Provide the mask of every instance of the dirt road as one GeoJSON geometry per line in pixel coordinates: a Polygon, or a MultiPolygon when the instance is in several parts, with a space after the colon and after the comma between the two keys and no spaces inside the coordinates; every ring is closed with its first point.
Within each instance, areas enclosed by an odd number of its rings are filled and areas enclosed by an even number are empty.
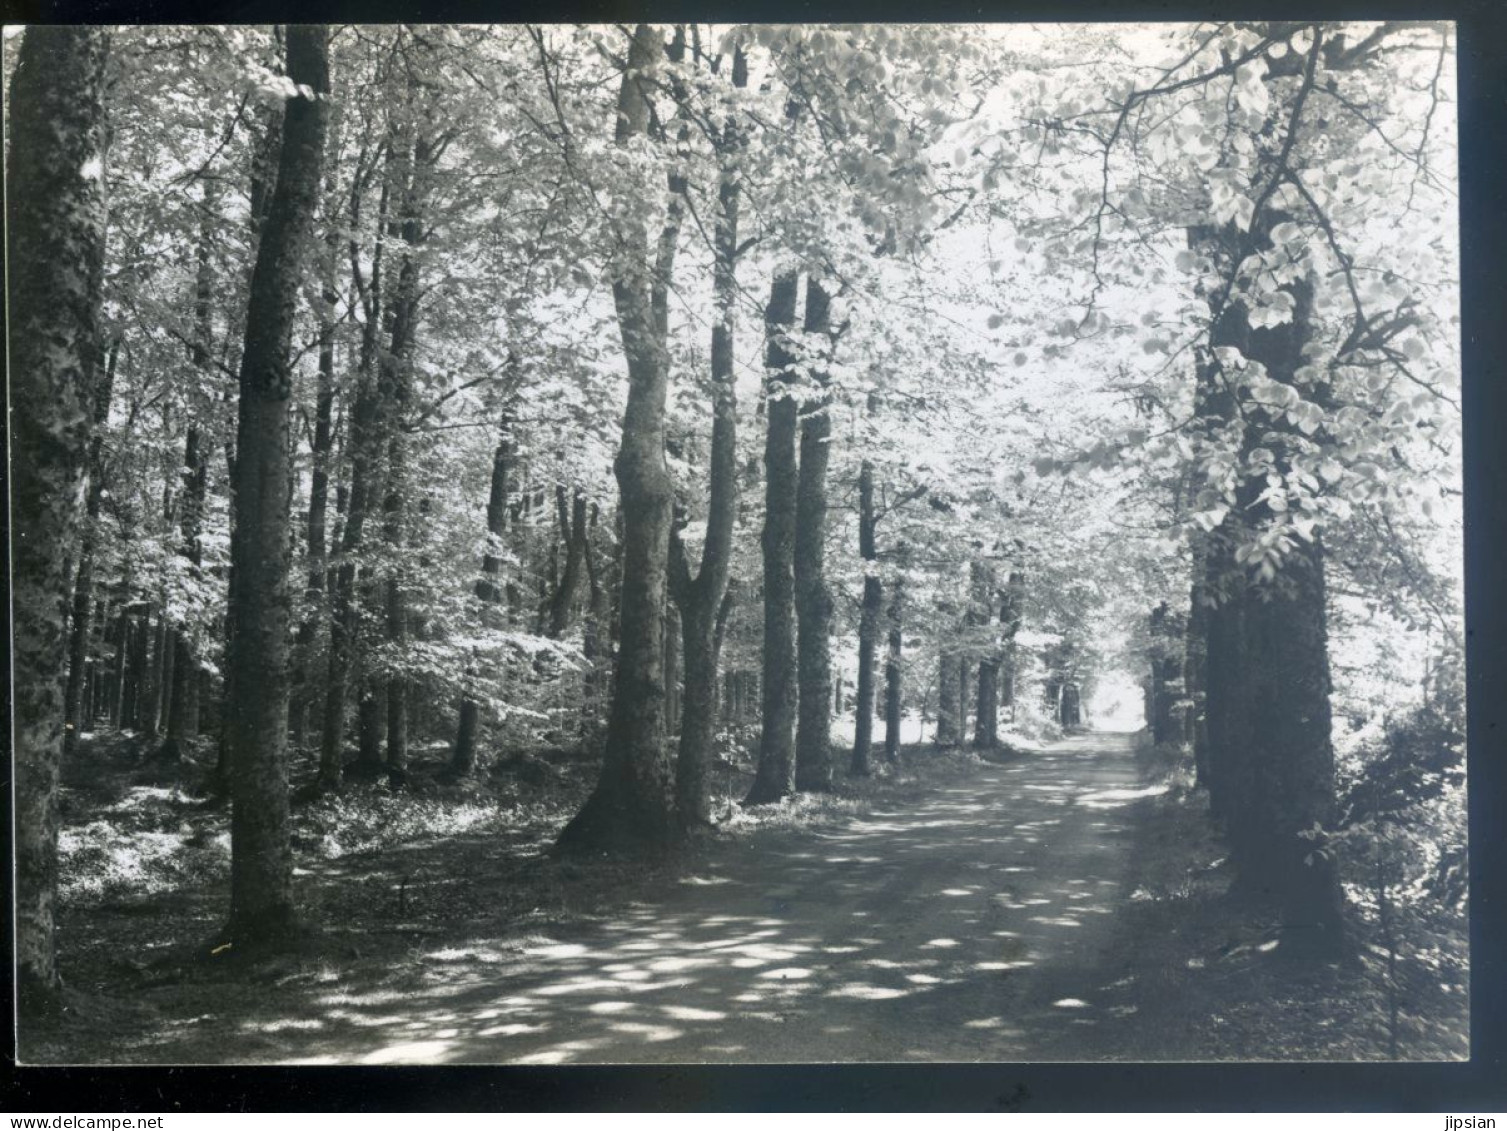
{"type": "Polygon", "coordinates": [[[304,1013],[281,1031],[296,1062],[435,1063],[761,1062],[1135,1058],[1131,1006],[1106,1004],[1123,961],[1112,948],[1131,841],[1127,809],[1148,790],[1139,788],[1126,738],[1086,734],[934,792],[902,811],[874,811],[820,830],[774,830],[718,846],[708,864],[651,905],[634,903],[610,918],[518,942],[439,949],[425,954],[420,983],[373,993],[336,992],[322,1001],[318,1025],[304,1013]]]}

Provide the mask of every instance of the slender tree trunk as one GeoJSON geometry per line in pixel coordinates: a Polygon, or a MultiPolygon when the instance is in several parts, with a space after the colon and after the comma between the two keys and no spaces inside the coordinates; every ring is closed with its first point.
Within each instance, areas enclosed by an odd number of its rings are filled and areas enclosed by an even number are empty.
{"type": "MultiPolygon", "coordinates": [[[[734,117],[730,116],[717,143],[721,167],[714,245],[713,283],[716,319],[712,328],[710,362],[713,394],[707,530],[698,573],[692,580],[678,534],[671,534],[670,591],[680,608],[685,675],[680,732],[675,774],[675,810],[683,832],[708,825],[711,819],[710,767],[717,714],[717,682],[722,636],[730,603],[729,579],[738,497],[736,373],[734,352],[738,293],[736,274],[741,174],[739,163],[745,146],[734,117]]],[[[747,87],[747,64],[741,46],[734,46],[732,84],[737,90],[747,87]]]]}
{"type": "Polygon", "coordinates": [[[977,678],[977,698],[974,748],[994,750],[999,745],[998,732],[998,679],[1001,663],[998,659],[988,658],[979,660],[977,678]]]}
{"type": "Polygon", "coordinates": [[[764,621],[762,722],[756,778],[743,804],[752,805],[777,802],[795,790],[794,741],[798,691],[795,632],[794,579],[798,477],[796,444],[799,406],[792,394],[792,369],[796,361],[787,336],[794,322],[799,276],[794,269],[781,271],[774,279],[766,315],[768,390],[765,451],[766,511],[762,539],[764,590],[764,621]]]}
{"type": "MultiPolygon", "coordinates": [[[[831,438],[830,397],[825,390],[829,378],[824,368],[817,368],[810,376],[823,391],[819,400],[807,406],[801,420],[794,554],[795,607],[798,623],[798,656],[799,708],[795,754],[795,782],[797,790],[826,792],[832,788],[830,713],[832,599],[825,578],[827,475],[831,438]]],[[[831,335],[830,296],[816,277],[808,277],[804,327],[808,340],[831,335]]]]}
{"type": "MultiPolygon", "coordinates": [[[[395,656],[401,657],[408,638],[409,622],[405,593],[406,575],[403,554],[409,486],[409,460],[406,424],[412,384],[412,354],[416,333],[419,269],[416,256],[421,237],[418,179],[423,176],[424,144],[417,141],[405,178],[403,215],[394,232],[402,241],[403,250],[391,307],[390,347],[379,358],[379,377],[385,402],[384,417],[387,423],[387,479],[383,506],[382,538],[391,556],[384,591],[386,641],[395,656]]],[[[386,768],[390,782],[401,785],[406,777],[408,729],[408,678],[401,671],[386,678],[386,768]]]]}
{"type": "Polygon", "coordinates": [[[937,723],[935,739],[937,746],[955,746],[959,743],[958,710],[959,672],[960,658],[954,650],[945,647],[940,653],[938,665],[938,685],[939,693],[937,723]]]}
{"type": "Polygon", "coordinates": [[[8,338],[11,416],[10,447],[12,667],[17,1006],[26,1019],[54,1008],[60,991],[54,944],[54,906],[57,882],[58,784],[64,729],[70,564],[78,547],[83,482],[103,352],[100,313],[105,227],[105,134],[102,104],[109,33],[98,27],[31,26],[24,31],[8,99],[10,146],[6,170],[8,338]]]}
{"type": "Polygon", "coordinates": [[[864,776],[870,772],[870,756],[875,705],[875,668],[878,636],[883,604],[882,584],[877,574],[877,552],[875,530],[874,480],[872,464],[866,460],[861,466],[859,483],[860,503],[860,521],[859,526],[860,556],[864,564],[864,577],[859,630],[855,720],[855,740],[850,768],[851,773],[864,776]]]}
{"type": "MultiPolygon", "coordinates": [[[[359,643],[360,599],[357,558],[364,543],[366,521],[377,501],[386,427],[383,394],[376,377],[383,312],[383,277],[382,242],[377,242],[369,278],[362,284],[357,267],[352,266],[365,312],[358,368],[356,390],[349,421],[350,479],[332,600],[327,685],[322,719],[318,784],[324,790],[338,790],[343,778],[346,706],[359,643]]],[[[379,230],[384,230],[389,190],[384,182],[377,221],[379,230]]],[[[352,226],[354,230],[358,198],[352,197],[352,226]]],[[[373,729],[369,719],[364,731],[370,735],[373,729]]]]}
{"type": "Polygon", "coordinates": [[[968,740],[968,710],[971,700],[970,693],[974,688],[974,679],[970,662],[966,656],[960,656],[958,661],[957,676],[957,688],[958,720],[957,739],[958,744],[965,744],[968,740]]]}
{"type": "Polygon", "coordinates": [[[295,726],[301,735],[312,707],[318,700],[319,683],[315,666],[315,647],[321,623],[328,613],[326,591],[330,573],[328,554],[328,521],[331,458],[334,449],[335,353],[335,320],[339,294],[334,280],[342,230],[336,221],[333,207],[329,207],[321,268],[321,296],[317,311],[319,340],[314,431],[311,455],[311,480],[307,524],[305,612],[297,634],[295,649],[302,687],[294,693],[295,726]]]}
{"type": "Polygon", "coordinates": [[[225,933],[236,946],[283,940],[295,922],[288,820],[287,734],[290,541],[288,537],[290,488],[289,411],[292,389],[291,354],[293,326],[306,246],[311,234],[321,177],[328,92],[328,29],[322,25],[290,25],[286,31],[287,75],[292,82],[313,91],[314,97],[290,97],[285,108],[277,181],[259,244],[251,284],[241,368],[234,503],[235,519],[231,550],[236,577],[227,665],[233,673],[227,727],[230,736],[231,822],[231,910],[225,933]]]}
{"type": "MultiPolygon", "coordinates": [[[[174,759],[180,756],[183,742],[197,734],[199,722],[199,667],[188,631],[180,630],[174,634],[173,680],[166,735],[162,750],[163,756],[174,759]]],[[[207,488],[207,465],[197,425],[190,425],[186,433],[183,472],[183,489],[179,492],[180,530],[183,540],[181,555],[191,576],[196,575],[202,558],[200,547],[202,516],[207,488]]]]}
{"type": "Polygon", "coordinates": [[[903,640],[903,587],[895,584],[890,603],[885,672],[885,715],[886,727],[884,753],[885,760],[892,763],[898,760],[901,742],[903,678],[902,654],[903,640]]]}
{"type": "MultiPolygon", "coordinates": [[[[621,497],[623,555],[619,653],[601,776],[591,797],[560,834],[559,850],[620,851],[667,846],[679,833],[673,805],[673,768],[665,747],[664,620],[667,566],[673,513],[673,490],[665,460],[665,409],[669,372],[668,340],[668,291],[684,202],[684,182],[672,174],[668,215],[651,265],[648,234],[640,211],[620,222],[619,253],[614,264],[614,301],[628,366],[629,390],[615,472],[621,497]]],[[[621,147],[648,133],[650,114],[648,85],[656,79],[662,48],[658,34],[645,23],[636,27],[619,96],[616,139],[621,147]]]]}
{"type": "Polygon", "coordinates": [[[144,715],[141,727],[144,736],[149,739],[155,738],[159,732],[171,682],[173,647],[173,634],[168,623],[164,605],[163,610],[159,612],[153,635],[152,651],[148,664],[148,684],[144,697],[144,715]]]}
{"type": "Polygon", "coordinates": [[[1186,738],[1192,745],[1195,770],[1195,787],[1207,789],[1209,781],[1205,683],[1207,627],[1205,538],[1194,537],[1192,550],[1193,566],[1188,621],[1184,640],[1185,656],[1185,692],[1189,703],[1186,738]]]}
{"type": "MultiPolygon", "coordinates": [[[[979,658],[977,669],[977,686],[974,748],[992,750],[998,746],[998,677],[1002,659],[999,650],[999,643],[996,639],[979,658]]],[[[990,623],[996,582],[992,570],[979,561],[972,564],[973,598],[976,607],[973,616],[977,623],[986,627],[990,623]]]]}
{"type": "MultiPolygon", "coordinates": [[[[486,517],[488,542],[481,561],[481,575],[474,587],[475,596],[483,603],[484,611],[492,611],[502,597],[499,581],[502,563],[501,553],[506,532],[510,472],[513,459],[513,444],[510,419],[504,416],[501,434],[494,452],[486,517]]],[[[459,776],[467,774],[474,768],[480,714],[478,702],[468,696],[462,702],[451,764],[452,771],[459,776]]]]}
{"type": "Polygon", "coordinates": [[[561,537],[565,547],[566,559],[549,603],[547,633],[553,638],[560,639],[569,628],[584,569],[587,537],[586,524],[587,500],[577,487],[573,500],[567,504],[566,489],[561,484],[557,489],[556,505],[561,537]]]}
{"type": "Polygon", "coordinates": [[[64,759],[72,754],[83,725],[83,692],[92,626],[94,562],[99,534],[97,526],[105,490],[102,453],[103,429],[108,416],[120,346],[118,337],[112,342],[102,381],[93,403],[92,423],[94,431],[90,440],[87,464],[88,484],[79,564],[76,574],[71,618],[69,624],[69,657],[65,701],[64,759]]]}

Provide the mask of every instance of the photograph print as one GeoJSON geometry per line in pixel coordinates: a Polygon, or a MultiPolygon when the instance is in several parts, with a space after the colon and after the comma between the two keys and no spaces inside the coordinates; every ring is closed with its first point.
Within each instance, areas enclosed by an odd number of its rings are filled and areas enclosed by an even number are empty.
{"type": "Polygon", "coordinates": [[[27,1065],[1455,1061],[1469,1058],[1456,36],[1451,22],[14,26],[4,29],[16,964],[20,1062],[27,1065]]]}

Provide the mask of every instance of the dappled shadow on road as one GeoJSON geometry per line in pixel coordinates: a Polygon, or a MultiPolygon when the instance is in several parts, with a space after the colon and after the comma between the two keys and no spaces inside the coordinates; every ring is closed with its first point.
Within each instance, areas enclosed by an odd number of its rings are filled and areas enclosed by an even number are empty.
{"type": "Polygon", "coordinates": [[[329,972],[287,985],[257,1014],[238,1023],[243,1034],[280,1048],[276,1059],[304,1063],[755,1061],[1077,1059],[1135,1055],[1094,1031],[1135,1011],[1119,992],[1106,1004],[1102,952],[1124,892],[1128,808],[1142,797],[1125,740],[1083,735],[1010,764],[983,766],[972,780],[930,792],[914,806],[881,808],[819,829],[773,829],[715,843],[697,870],[666,881],[662,889],[603,918],[553,924],[547,933],[500,939],[481,929],[470,937],[414,947],[403,962],[358,979],[329,972]]]}

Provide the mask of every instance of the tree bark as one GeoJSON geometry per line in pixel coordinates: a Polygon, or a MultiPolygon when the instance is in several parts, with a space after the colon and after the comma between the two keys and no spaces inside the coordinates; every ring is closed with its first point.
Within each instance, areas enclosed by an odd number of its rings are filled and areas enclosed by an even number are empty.
{"type": "MultiPolygon", "coordinates": [[[[494,451],[486,516],[488,543],[481,562],[481,577],[475,582],[474,595],[487,607],[496,607],[502,596],[499,580],[502,563],[501,551],[506,532],[510,472],[513,458],[513,444],[510,419],[505,415],[497,445],[494,451]]],[[[473,698],[467,697],[462,701],[455,742],[450,765],[452,772],[458,775],[468,774],[474,767],[480,714],[479,705],[473,698]]]]}
{"type": "Polygon", "coordinates": [[[874,499],[874,477],[872,463],[866,460],[861,465],[859,483],[860,505],[859,539],[864,575],[859,631],[855,718],[855,740],[849,772],[866,776],[870,771],[870,756],[875,705],[875,668],[878,636],[883,604],[882,584],[877,574],[876,519],[874,499]]]}
{"type": "MultiPolygon", "coordinates": [[[[823,792],[832,789],[830,717],[832,601],[825,578],[827,479],[831,434],[829,379],[821,358],[812,360],[810,378],[821,391],[820,398],[806,407],[801,419],[793,565],[798,636],[798,664],[799,702],[795,754],[795,785],[798,790],[823,792]]],[[[815,276],[808,278],[804,327],[808,339],[831,336],[830,296],[815,276]]]]}
{"type": "Polygon", "coordinates": [[[959,743],[958,712],[959,672],[960,658],[954,650],[944,647],[940,654],[938,664],[938,685],[939,693],[937,722],[935,739],[937,746],[954,746],[959,743]]]}
{"type": "MultiPolygon", "coordinates": [[[[717,713],[717,680],[723,629],[729,605],[729,576],[738,506],[737,407],[734,354],[738,292],[736,275],[741,183],[740,157],[746,148],[735,118],[730,115],[717,142],[720,168],[714,250],[713,281],[716,316],[711,335],[712,424],[706,534],[696,578],[691,579],[678,533],[671,533],[670,590],[680,609],[685,674],[680,732],[675,771],[675,811],[683,832],[706,826],[711,822],[710,770],[717,713]]],[[[738,90],[747,86],[747,64],[741,46],[734,46],[731,83],[738,90]]]]}
{"type": "Polygon", "coordinates": [[[94,599],[94,562],[99,534],[97,526],[105,489],[103,461],[103,429],[108,416],[120,346],[118,338],[112,342],[103,377],[93,402],[92,419],[93,430],[86,467],[88,482],[79,566],[76,572],[72,613],[69,623],[69,659],[65,698],[64,759],[72,754],[84,722],[83,701],[84,679],[89,657],[94,599]]]}
{"type": "MultiPolygon", "coordinates": [[[[401,656],[410,632],[405,592],[406,574],[403,551],[409,488],[407,418],[412,392],[412,356],[416,341],[420,277],[419,252],[424,239],[424,209],[428,176],[436,151],[429,138],[400,136],[401,159],[396,170],[401,196],[399,216],[388,232],[400,245],[399,267],[388,315],[389,346],[378,359],[379,382],[387,427],[387,478],[383,506],[382,537],[391,557],[384,595],[385,628],[388,645],[395,656],[401,656]]],[[[395,672],[386,679],[386,769],[390,784],[401,785],[406,779],[408,730],[408,678],[403,672],[395,672]]],[[[412,77],[409,92],[410,113],[418,97],[412,77]]]]}
{"type": "MultiPolygon", "coordinates": [[[[1322,538],[1296,539],[1272,577],[1251,574],[1253,563],[1238,561],[1235,551],[1276,516],[1261,494],[1265,481],[1249,479],[1238,486],[1233,507],[1207,540],[1205,583],[1215,603],[1207,610],[1204,676],[1211,804],[1224,822],[1239,883],[1248,890],[1274,896],[1284,917],[1283,953],[1328,958],[1344,952],[1343,899],[1331,854],[1324,848],[1324,833],[1334,818],[1335,790],[1325,592],[1325,558],[1322,538]]],[[[1216,319],[1211,344],[1235,344],[1273,380],[1294,385],[1311,331],[1312,284],[1301,279],[1284,287],[1295,301],[1291,321],[1271,328],[1251,328],[1242,306],[1230,305],[1216,319]]],[[[1204,358],[1197,409],[1209,429],[1239,427],[1243,455],[1262,445],[1274,452],[1277,472],[1286,475],[1291,445],[1282,438],[1292,428],[1253,406],[1242,416],[1227,383],[1213,381],[1211,360],[1204,358]]],[[[1248,237],[1231,231],[1224,236],[1242,250],[1241,240],[1265,241],[1268,228],[1285,217],[1274,214],[1258,218],[1248,237]]],[[[1304,389],[1308,398],[1325,403],[1327,388],[1304,389]]]]}
{"type": "MultiPolygon", "coordinates": [[[[197,734],[199,722],[199,667],[190,636],[185,627],[174,632],[173,679],[165,739],[161,751],[164,757],[175,759],[180,756],[183,742],[197,734]]],[[[182,469],[183,487],[179,493],[180,531],[183,541],[180,553],[190,577],[196,576],[202,559],[200,544],[203,511],[207,489],[207,464],[198,426],[191,424],[187,431],[182,469]]],[[[208,352],[205,346],[201,364],[208,366],[208,352]]]]}
{"type": "MultiPolygon", "coordinates": [[[[669,372],[668,337],[668,291],[683,207],[683,183],[672,174],[669,209],[653,264],[641,210],[620,221],[618,254],[613,265],[613,297],[628,367],[629,389],[620,449],[614,467],[621,499],[623,557],[619,652],[601,776],[590,798],[562,832],[556,847],[563,851],[629,851],[667,847],[679,833],[673,802],[673,768],[665,748],[664,619],[673,491],[665,459],[665,409],[669,372]]],[[[648,24],[635,28],[619,95],[616,140],[621,147],[649,132],[650,94],[663,49],[657,34],[648,24]]]]}
{"type": "MultiPolygon", "coordinates": [[[[314,431],[311,449],[311,481],[306,532],[306,565],[305,612],[298,631],[295,648],[302,687],[294,693],[295,727],[301,736],[313,705],[318,701],[319,683],[315,669],[315,646],[322,620],[329,614],[325,594],[329,583],[328,520],[331,461],[334,449],[334,431],[336,312],[339,296],[334,277],[340,249],[341,226],[336,222],[333,205],[327,205],[326,229],[321,266],[321,295],[317,309],[318,335],[317,384],[314,431]]],[[[332,201],[332,193],[327,190],[326,201],[332,201]]]]}
{"type": "Polygon", "coordinates": [[[573,500],[567,504],[565,487],[560,485],[556,487],[557,496],[556,501],[561,537],[565,546],[566,560],[549,604],[548,635],[555,640],[563,637],[570,625],[576,597],[582,577],[586,552],[586,522],[587,500],[577,487],[573,500]]]}
{"type": "Polygon", "coordinates": [[[1185,688],[1189,703],[1187,738],[1192,747],[1195,771],[1195,788],[1209,789],[1208,750],[1209,744],[1206,713],[1206,658],[1208,610],[1207,606],[1206,557],[1206,539],[1200,535],[1192,538],[1192,561],[1189,612],[1184,643],[1185,653],[1185,688]]]}
{"type": "Polygon", "coordinates": [[[957,677],[958,726],[957,735],[958,744],[965,744],[968,740],[968,728],[969,706],[971,700],[970,693],[974,686],[974,679],[970,663],[966,655],[961,655],[958,660],[957,677]]]}
{"type": "Polygon", "coordinates": [[[321,176],[329,85],[327,28],[322,25],[290,25],[286,31],[287,76],[315,95],[290,97],[285,108],[277,180],[259,243],[251,283],[241,368],[231,556],[237,579],[230,611],[230,650],[226,664],[233,673],[227,727],[230,739],[231,819],[231,908],[225,934],[237,946],[284,940],[295,921],[287,787],[288,635],[290,615],[290,490],[289,409],[292,391],[291,344],[304,256],[313,225],[321,176]]]}
{"type": "Polygon", "coordinates": [[[70,567],[78,545],[83,482],[103,350],[100,315],[105,225],[105,131],[102,104],[109,33],[101,27],[32,26],[24,31],[9,99],[10,148],[7,165],[7,279],[11,421],[10,443],[12,634],[17,1005],[25,1018],[55,1007],[61,985],[55,964],[54,909],[57,881],[58,779],[64,729],[70,567]]]}
{"type": "Polygon", "coordinates": [[[903,677],[902,655],[903,639],[903,587],[897,583],[893,588],[888,616],[887,651],[885,669],[885,731],[884,754],[886,761],[892,763],[898,760],[901,742],[903,677]]]}
{"type": "MultiPolygon", "coordinates": [[[[998,677],[1002,660],[997,639],[979,658],[977,670],[977,691],[974,748],[992,750],[998,746],[998,677]]],[[[979,562],[973,562],[972,567],[976,622],[986,627],[990,623],[996,583],[992,570],[979,562]]]]}
{"type": "Polygon", "coordinates": [[[765,314],[767,346],[767,399],[765,456],[766,512],[762,537],[764,601],[762,724],[755,781],[744,801],[745,805],[774,803],[789,795],[795,789],[794,741],[798,690],[795,635],[794,578],[798,476],[796,443],[799,405],[792,393],[792,366],[797,362],[787,336],[794,322],[799,276],[793,268],[776,274],[765,314]]]}
{"type": "MultiPolygon", "coordinates": [[[[354,239],[350,250],[353,278],[363,306],[364,317],[355,394],[349,420],[350,478],[332,601],[327,685],[322,719],[318,786],[325,791],[339,789],[343,779],[346,705],[359,642],[360,604],[358,556],[364,543],[366,522],[377,500],[385,440],[385,402],[376,376],[383,316],[383,241],[376,242],[369,279],[362,280],[354,239]]],[[[384,230],[390,189],[384,180],[377,220],[378,231],[384,230]]],[[[351,226],[354,231],[359,215],[360,194],[353,192],[351,203],[351,226]]]]}

